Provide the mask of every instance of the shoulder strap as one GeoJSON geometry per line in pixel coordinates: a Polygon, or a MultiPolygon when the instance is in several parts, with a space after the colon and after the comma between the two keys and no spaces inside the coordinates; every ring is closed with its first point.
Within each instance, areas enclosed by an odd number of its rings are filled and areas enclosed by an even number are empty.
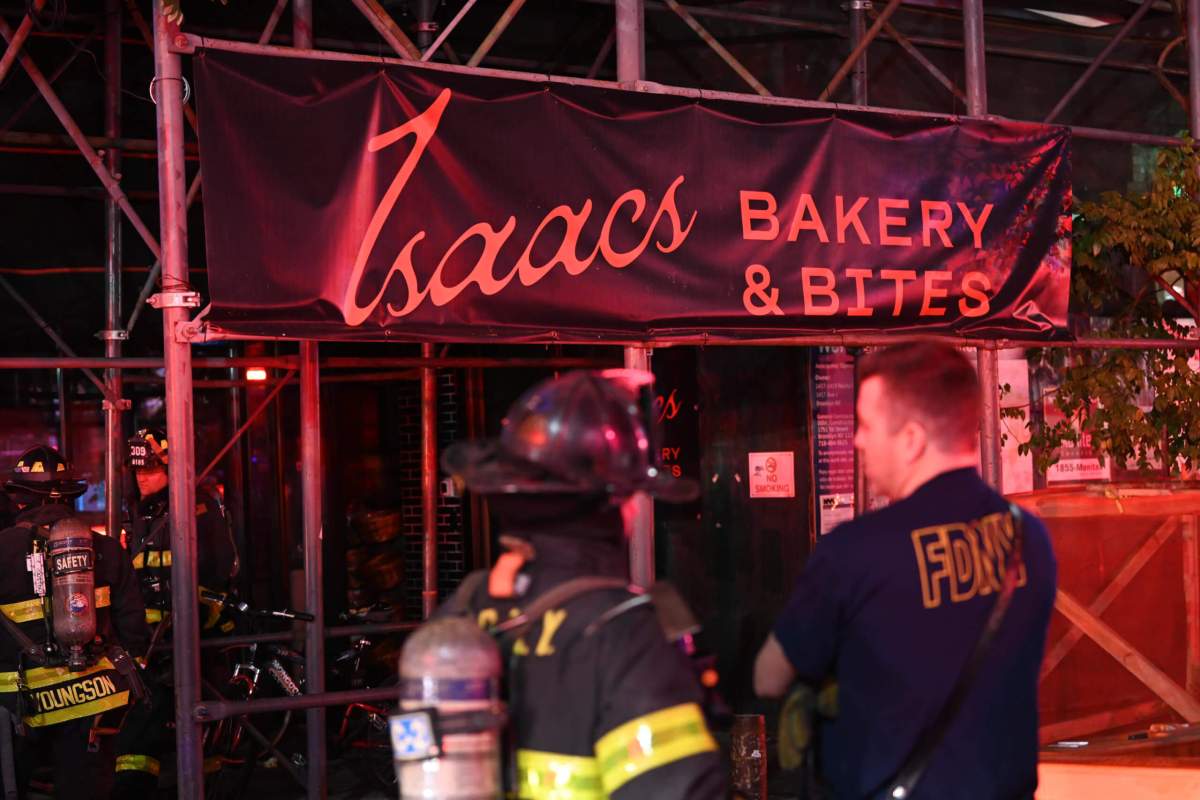
{"type": "Polygon", "coordinates": [[[453,616],[460,616],[466,614],[469,609],[471,600],[478,589],[487,580],[488,570],[475,570],[467,575],[460,583],[458,587],[450,597],[438,608],[433,616],[437,618],[453,616]]]}
{"type": "Polygon", "coordinates": [[[23,654],[36,662],[40,666],[44,661],[42,647],[32,641],[30,637],[22,631],[19,625],[2,612],[0,612],[0,622],[23,654]]]}
{"type": "Polygon", "coordinates": [[[523,633],[546,612],[585,594],[598,591],[618,589],[629,591],[635,595],[641,593],[632,590],[630,584],[625,580],[617,577],[595,576],[582,576],[557,585],[533,600],[522,613],[493,627],[490,631],[497,636],[510,635],[518,636],[523,633]]]}
{"type": "Polygon", "coordinates": [[[1009,607],[1017,583],[1022,562],[1023,534],[1023,514],[1016,504],[1010,502],[1009,507],[1013,522],[1012,546],[1008,554],[1002,590],[997,596],[985,625],[959,677],[941,710],[919,738],[911,753],[891,780],[886,783],[883,796],[889,800],[907,800],[928,766],[937,747],[957,715],[992,645],[1009,607]]]}

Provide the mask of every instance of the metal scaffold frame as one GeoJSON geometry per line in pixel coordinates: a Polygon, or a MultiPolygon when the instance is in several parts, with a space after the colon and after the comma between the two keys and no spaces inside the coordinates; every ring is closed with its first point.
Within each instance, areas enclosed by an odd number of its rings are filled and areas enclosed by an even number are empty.
{"type": "MultiPolygon", "coordinates": [[[[122,154],[147,144],[123,139],[120,114],[121,0],[105,0],[105,128],[103,140],[86,137],[52,87],[63,68],[47,78],[22,46],[37,33],[28,14],[15,30],[0,18],[0,34],[9,44],[0,58],[0,85],[16,63],[24,69],[104,188],[106,213],[104,358],[78,357],[7,281],[3,286],[56,343],[62,358],[0,358],[0,369],[51,368],[104,369],[104,377],[88,373],[105,398],[107,521],[110,531],[118,528],[122,395],[125,370],[164,369],[168,429],[175,457],[170,460],[172,568],[187,579],[173,581],[177,751],[180,798],[199,800],[204,794],[200,727],[207,721],[260,710],[308,710],[307,795],[326,797],[324,708],[336,704],[384,699],[390,690],[324,692],[324,640],[362,628],[326,628],[322,617],[320,392],[321,368],[393,367],[421,380],[424,554],[423,611],[429,615],[437,602],[436,369],[524,366],[585,366],[587,359],[455,359],[435,356],[432,344],[423,345],[421,359],[320,359],[316,342],[301,342],[299,356],[272,359],[192,358],[191,342],[210,339],[190,313],[197,299],[187,291],[187,210],[199,194],[200,174],[186,184],[185,123],[196,128],[195,115],[184,99],[181,57],[199,47],[323,59],[400,63],[421,68],[526,77],[539,80],[757,103],[826,108],[873,108],[868,105],[867,61],[873,41],[884,38],[896,44],[951,94],[965,103],[969,118],[987,118],[986,54],[1080,64],[1087,68],[1044,119],[1054,121],[1096,71],[1105,68],[1153,73],[1188,113],[1192,136],[1200,134],[1200,0],[1187,0],[1187,29],[1152,65],[1111,59],[1112,53],[1154,3],[1146,0],[1093,58],[1021,48],[985,46],[982,0],[964,0],[962,41],[904,35],[892,22],[900,0],[890,0],[878,11],[866,0],[849,2],[848,54],[816,101],[777,96],[711,33],[705,22],[721,20],[833,35],[845,33],[836,26],[767,14],[688,5],[672,0],[580,0],[614,7],[614,27],[588,73],[593,77],[616,46],[616,83],[559,75],[505,72],[480,67],[526,2],[512,0],[470,56],[460,60],[448,39],[476,3],[468,0],[436,38],[432,2],[419,2],[418,37],[414,43],[377,0],[350,0],[398,57],[392,59],[315,49],[311,0],[292,0],[292,48],[268,46],[289,0],[278,0],[256,44],[184,34],[163,17],[159,0],[149,25],[131,0],[124,7],[154,52],[160,226],[157,238],[134,209],[119,180],[122,154]],[[252,364],[287,370],[264,402],[249,414],[205,473],[229,450],[295,374],[299,381],[306,609],[318,616],[305,632],[308,692],[304,697],[237,703],[201,698],[197,618],[193,391],[204,384],[236,387],[238,382],[193,381],[193,369],[235,368],[252,364]],[[743,94],[666,86],[645,81],[646,11],[674,15],[689,28],[755,93],[743,94]],[[156,257],[128,323],[121,325],[122,214],[156,257]],[[122,345],[161,276],[162,291],[154,299],[163,312],[163,358],[121,358],[122,345]],[[920,52],[920,47],[963,50],[965,85],[963,89],[920,52]],[[1164,67],[1166,56],[1179,43],[1187,43],[1189,88],[1187,101],[1166,80],[1183,71],[1164,67]],[[854,106],[827,102],[845,78],[850,78],[854,106]],[[451,64],[432,63],[434,55],[442,53],[451,64]]],[[[631,575],[639,583],[653,582],[653,506],[646,497],[637,499],[631,554],[631,575]]],[[[999,398],[988,392],[982,434],[984,475],[999,484],[999,398]]],[[[1184,142],[1177,137],[1072,126],[1077,138],[1173,147],[1184,142]]],[[[942,339],[977,349],[984,385],[997,386],[997,349],[1046,343],[942,339]]],[[[832,335],[761,341],[756,344],[827,345],[872,345],[898,342],[913,337],[832,335]]],[[[1159,348],[1163,342],[1095,339],[1053,344],[1049,346],[1159,348]]],[[[650,350],[641,343],[622,343],[626,367],[649,368],[650,350]]],[[[57,138],[14,140],[10,134],[0,145],[46,150],[57,138]]],[[[1200,342],[1170,343],[1170,348],[1195,349],[1200,342]]],[[[943,116],[888,108],[899,115],[943,116]]],[[[413,623],[369,628],[402,630],[413,623]]],[[[0,191],[19,191],[29,187],[0,186],[0,191]]],[[[77,44],[77,54],[95,32],[77,44]]]]}

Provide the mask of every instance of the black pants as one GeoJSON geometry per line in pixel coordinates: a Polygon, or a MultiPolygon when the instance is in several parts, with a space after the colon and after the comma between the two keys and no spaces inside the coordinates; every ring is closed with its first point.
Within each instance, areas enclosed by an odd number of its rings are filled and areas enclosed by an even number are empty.
{"type": "Polygon", "coordinates": [[[140,703],[132,706],[116,739],[115,784],[114,796],[120,798],[153,798],[157,792],[159,770],[163,759],[174,755],[174,732],[171,726],[175,714],[173,693],[163,684],[148,686],[152,700],[151,704],[140,703]]]}
{"type": "Polygon", "coordinates": [[[27,735],[14,737],[15,761],[20,797],[24,800],[35,769],[39,766],[50,766],[53,771],[54,796],[59,800],[105,800],[109,797],[113,784],[114,750],[111,736],[96,736],[94,748],[89,749],[89,735],[93,726],[93,716],[44,727],[27,727],[27,735]]]}

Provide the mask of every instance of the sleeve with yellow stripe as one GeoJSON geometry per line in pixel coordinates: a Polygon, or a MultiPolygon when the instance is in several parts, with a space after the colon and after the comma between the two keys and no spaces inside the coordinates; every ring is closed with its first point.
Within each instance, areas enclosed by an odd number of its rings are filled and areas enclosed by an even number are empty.
{"type": "Polygon", "coordinates": [[[701,691],[684,656],[666,641],[652,608],[634,610],[611,621],[597,634],[596,656],[599,660],[600,706],[594,749],[597,770],[604,796],[616,800],[651,797],[657,800],[706,800],[726,797],[726,783],[717,748],[700,708],[701,691]]]}

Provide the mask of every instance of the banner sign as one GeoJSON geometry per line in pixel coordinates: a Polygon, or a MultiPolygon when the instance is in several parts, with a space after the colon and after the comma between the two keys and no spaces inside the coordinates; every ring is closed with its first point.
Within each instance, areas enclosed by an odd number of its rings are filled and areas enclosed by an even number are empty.
{"type": "Polygon", "coordinates": [[[195,60],[212,324],[231,333],[301,338],[496,341],[695,341],[856,332],[900,331],[1034,339],[1065,337],[1070,257],[1069,132],[1063,127],[789,106],[472,74],[436,68],[200,51],[195,60]]]}

